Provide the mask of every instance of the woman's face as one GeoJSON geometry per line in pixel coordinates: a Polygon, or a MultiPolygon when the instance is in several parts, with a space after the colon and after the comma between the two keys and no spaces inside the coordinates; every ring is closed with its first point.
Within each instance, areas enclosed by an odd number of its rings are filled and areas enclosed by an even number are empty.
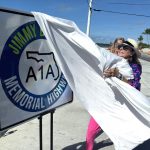
{"type": "Polygon", "coordinates": [[[124,46],[120,48],[118,52],[118,56],[122,57],[126,59],[128,59],[132,57],[132,49],[130,47],[124,46]]]}
{"type": "Polygon", "coordinates": [[[119,51],[118,46],[119,44],[120,46],[123,42],[124,41],[120,39],[119,40],[118,39],[116,43],[115,47],[116,46],[115,52],[117,55],[119,51]]]}
{"type": "Polygon", "coordinates": [[[123,43],[123,40],[119,39],[118,41],[117,39],[117,44],[119,45],[123,43]]]}

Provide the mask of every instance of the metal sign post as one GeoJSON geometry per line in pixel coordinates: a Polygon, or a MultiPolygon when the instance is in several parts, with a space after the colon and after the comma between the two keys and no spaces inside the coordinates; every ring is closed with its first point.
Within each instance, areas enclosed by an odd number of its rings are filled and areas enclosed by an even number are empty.
{"type": "Polygon", "coordinates": [[[39,119],[39,142],[40,150],[44,149],[43,148],[43,142],[42,129],[42,116],[41,116],[37,119],[39,119]]]}
{"type": "MultiPolygon", "coordinates": [[[[43,124],[42,119],[43,115],[41,115],[38,117],[39,121],[39,150],[43,150],[43,125],[42,127],[43,124]]],[[[50,150],[53,150],[53,115],[55,111],[55,109],[53,109],[50,113],[50,125],[49,123],[50,127],[50,150]]]]}
{"type": "Polygon", "coordinates": [[[53,115],[55,111],[56,110],[52,110],[52,111],[50,115],[50,150],[53,150],[53,115]]]}

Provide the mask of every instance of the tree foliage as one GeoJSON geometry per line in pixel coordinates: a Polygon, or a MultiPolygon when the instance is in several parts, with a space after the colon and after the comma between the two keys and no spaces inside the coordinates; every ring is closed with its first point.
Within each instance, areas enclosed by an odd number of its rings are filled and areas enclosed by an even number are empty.
{"type": "Polygon", "coordinates": [[[138,38],[139,44],[139,49],[145,48],[149,48],[150,46],[150,28],[146,28],[142,34],[147,37],[146,38],[148,44],[144,43],[143,42],[144,39],[142,35],[141,34],[138,38]]]}

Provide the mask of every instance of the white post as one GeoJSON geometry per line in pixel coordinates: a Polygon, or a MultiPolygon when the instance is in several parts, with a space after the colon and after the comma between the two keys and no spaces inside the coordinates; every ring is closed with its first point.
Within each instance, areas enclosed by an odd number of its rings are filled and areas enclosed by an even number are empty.
{"type": "Polygon", "coordinates": [[[88,14],[87,27],[86,33],[89,37],[90,29],[90,24],[91,20],[92,6],[92,0],[89,0],[89,5],[88,14]]]}

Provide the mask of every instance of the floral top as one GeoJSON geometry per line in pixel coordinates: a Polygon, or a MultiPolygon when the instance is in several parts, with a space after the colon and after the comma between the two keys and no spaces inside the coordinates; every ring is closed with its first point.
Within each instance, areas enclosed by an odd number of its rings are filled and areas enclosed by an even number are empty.
{"type": "Polygon", "coordinates": [[[129,64],[132,69],[134,77],[134,79],[129,80],[129,84],[134,87],[138,90],[140,91],[141,87],[140,79],[141,79],[142,68],[140,64],[136,64],[130,63],[132,64],[129,64]]]}

